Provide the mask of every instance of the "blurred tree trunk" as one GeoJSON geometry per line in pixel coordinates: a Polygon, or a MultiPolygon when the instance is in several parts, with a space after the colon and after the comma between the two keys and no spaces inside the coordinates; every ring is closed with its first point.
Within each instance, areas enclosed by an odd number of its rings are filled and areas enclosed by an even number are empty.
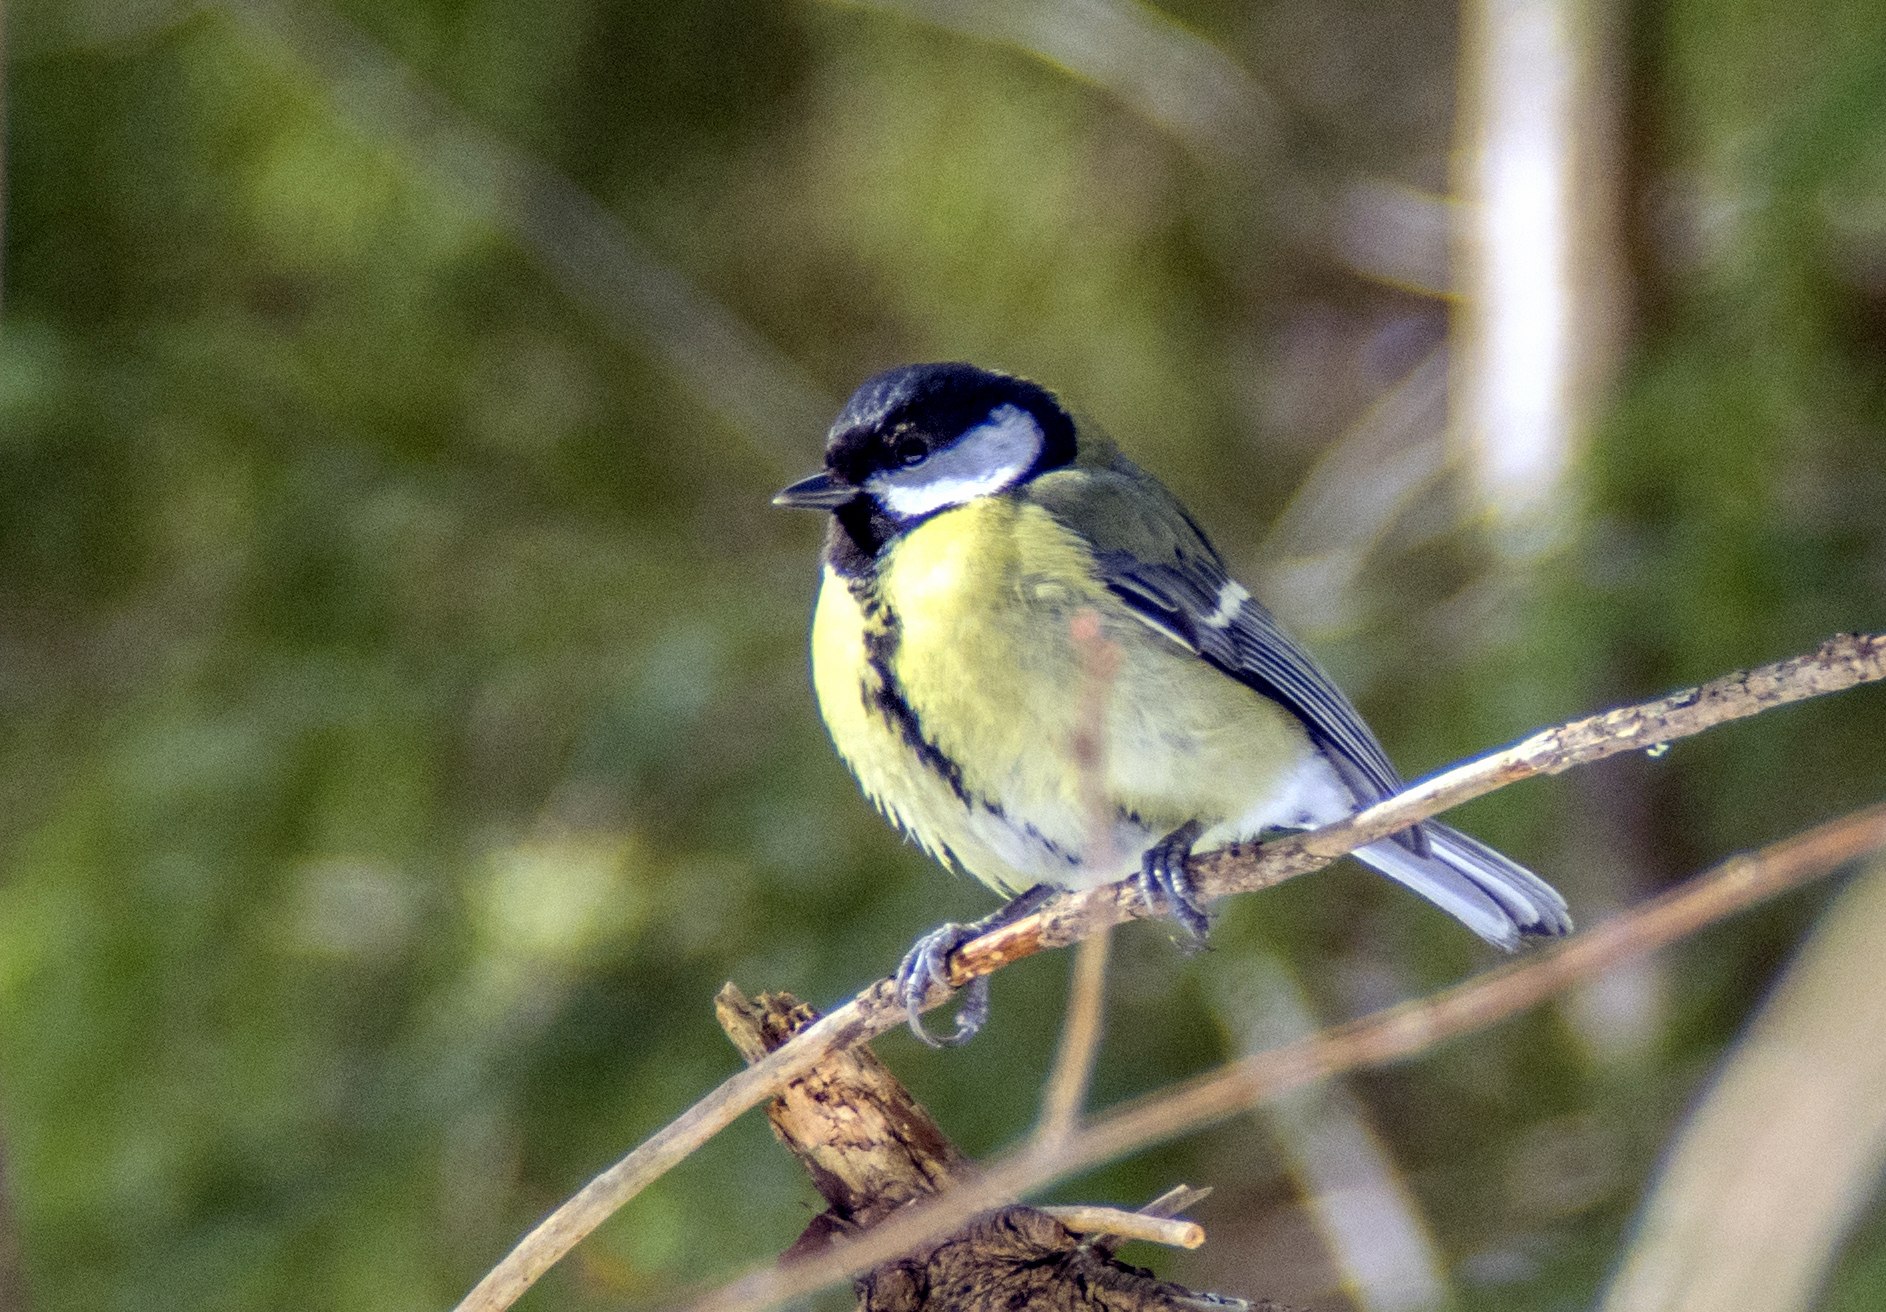
{"type": "Polygon", "coordinates": [[[1880,969],[1880,945],[1886,942],[1886,862],[1877,864],[1831,909],[1735,1050],[1681,1135],[1639,1218],[1640,1232],[1603,1304],[1603,1312],[1715,1312],[1730,1307],[1785,1312],[1811,1307],[1844,1238],[1878,1184],[1886,1161],[1886,973],[1880,969]]]}
{"type": "Polygon", "coordinates": [[[1470,0],[1463,12],[1459,138],[1464,208],[1456,331],[1455,424],[1468,453],[1477,498],[1490,516],[1500,549],[1522,561],[1559,545],[1576,522],[1569,479],[1623,347],[1616,169],[1619,37],[1616,0],[1470,0]]]}

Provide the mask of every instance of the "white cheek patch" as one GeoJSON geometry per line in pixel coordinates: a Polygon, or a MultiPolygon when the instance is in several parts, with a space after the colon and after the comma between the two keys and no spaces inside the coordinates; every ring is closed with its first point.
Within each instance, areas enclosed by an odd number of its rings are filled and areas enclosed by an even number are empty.
{"type": "Polygon", "coordinates": [[[955,443],[934,453],[927,460],[911,468],[881,471],[866,478],[864,486],[887,512],[900,519],[914,519],[1002,491],[1020,479],[1038,459],[1045,439],[1038,423],[1026,410],[1009,403],[994,408],[983,423],[963,434],[955,443]]]}

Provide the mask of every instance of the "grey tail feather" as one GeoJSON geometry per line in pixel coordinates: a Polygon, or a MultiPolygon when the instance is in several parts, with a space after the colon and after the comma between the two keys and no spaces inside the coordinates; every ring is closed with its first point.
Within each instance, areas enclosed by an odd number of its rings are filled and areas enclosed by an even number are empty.
{"type": "Polygon", "coordinates": [[[1538,876],[1471,837],[1436,822],[1423,825],[1431,853],[1424,857],[1391,840],[1382,840],[1357,850],[1354,855],[1372,868],[1406,886],[1455,917],[1481,937],[1509,952],[1516,949],[1522,935],[1553,936],[1567,934],[1573,926],[1564,897],[1538,876]]]}

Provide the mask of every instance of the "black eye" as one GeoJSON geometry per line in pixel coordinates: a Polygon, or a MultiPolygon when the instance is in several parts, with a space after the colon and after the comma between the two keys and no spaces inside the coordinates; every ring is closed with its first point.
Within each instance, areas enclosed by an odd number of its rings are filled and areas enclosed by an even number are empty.
{"type": "Polygon", "coordinates": [[[930,453],[929,446],[923,438],[908,434],[896,440],[892,447],[892,455],[901,466],[909,467],[921,463],[930,453]]]}

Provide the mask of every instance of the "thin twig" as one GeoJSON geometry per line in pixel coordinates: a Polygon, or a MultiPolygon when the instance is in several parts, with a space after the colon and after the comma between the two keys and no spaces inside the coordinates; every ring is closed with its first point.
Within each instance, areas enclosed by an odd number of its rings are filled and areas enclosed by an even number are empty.
{"type": "Polygon", "coordinates": [[[1648,955],[1750,906],[1886,847],[1886,804],[1880,804],[1728,861],[1665,894],[1561,944],[1433,995],[1379,1011],[1312,1037],[1240,1060],[1175,1088],[1145,1097],[1092,1122],[1048,1153],[1031,1143],[954,1190],[904,1212],[817,1258],[754,1272],[689,1305],[689,1312],[764,1312],[922,1246],[983,1210],[1084,1170],[1238,1114],[1272,1097],[1348,1071],[1390,1065],[1523,1012],[1613,966],[1648,955]]]}
{"type": "Polygon", "coordinates": [[[1145,1215],[1159,1217],[1176,1217],[1189,1210],[1212,1194],[1213,1188],[1209,1186],[1201,1188],[1180,1183],[1136,1210],[1145,1215]]]}
{"type": "MultiPolygon", "coordinates": [[[[1110,949],[1110,926],[1101,925],[1077,943],[1061,1039],[1044,1091],[1036,1135],[1044,1142],[1058,1141],[1074,1129],[1084,1107],[1103,1031],[1106,973],[1110,949]]],[[[1083,688],[1073,751],[1093,863],[1099,869],[1114,868],[1112,810],[1105,797],[1105,726],[1121,660],[1119,648],[1103,636],[1099,613],[1085,608],[1072,619],[1072,637],[1081,657],[1083,688]]]]}
{"type": "MultiPolygon", "coordinates": [[[[1359,1310],[1450,1306],[1456,1301],[1448,1285],[1445,1262],[1436,1247],[1421,1202],[1374,1129],[1368,1108],[1341,1079],[1272,1099],[1254,1113],[1276,1147],[1329,1263],[1359,1310]]],[[[1214,972],[1211,1006],[1242,1055],[1300,1040],[1320,1029],[1297,971],[1273,950],[1242,953],[1236,966],[1214,972]]]]}
{"type": "Polygon", "coordinates": [[[1076,945],[1066,1014],[1054,1065],[1044,1087],[1041,1114],[1034,1134],[1045,1144],[1062,1141],[1077,1128],[1086,1099],[1102,1033],[1106,975],[1110,943],[1110,926],[1104,926],[1076,945]]]}
{"type": "MultiPolygon", "coordinates": [[[[1267,887],[1327,865],[1345,852],[1523,778],[1554,773],[1625,751],[1648,749],[1770,708],[1886,678],[1886,635],[1838,635],[1808,655],[1732,675],[1674,695],[1555,727],[1423,782],[1350,818],[1304,835],[1195,855],[1186,868],[1208,898],[1267,887]]],[[[874,1037],[905,1022],[905,1005],[889,980],[880,980],[773,1053],[733,1076],[570,1198],[526,1236],[461,1302],[455,1312],[501,1312],[597,1225],[743,1113],[834,1051],[874,1037]]],[[[951,957],[952,984],[959,985],[1034,953],[1074,942],[1080,929],[1148,914],[1133,879],[1057,899],[1040,911],[973,941],[951,957]]],[[[950,995],[939,987],[925,1001],[926,1008],[941,1005],[950,995]]]]}
{"type": "Polygon", "coordinates": [[[1039,1210],[1053,1217],[1068,1229],[1080,1234],[1100,1234],[1155,1243],[1171,1247],[1194,1249],[1203,1245],[1206,1240],[1205,1229],[1196,1222],[1095,1205],[1042,1206],[1039,1210]]]}

